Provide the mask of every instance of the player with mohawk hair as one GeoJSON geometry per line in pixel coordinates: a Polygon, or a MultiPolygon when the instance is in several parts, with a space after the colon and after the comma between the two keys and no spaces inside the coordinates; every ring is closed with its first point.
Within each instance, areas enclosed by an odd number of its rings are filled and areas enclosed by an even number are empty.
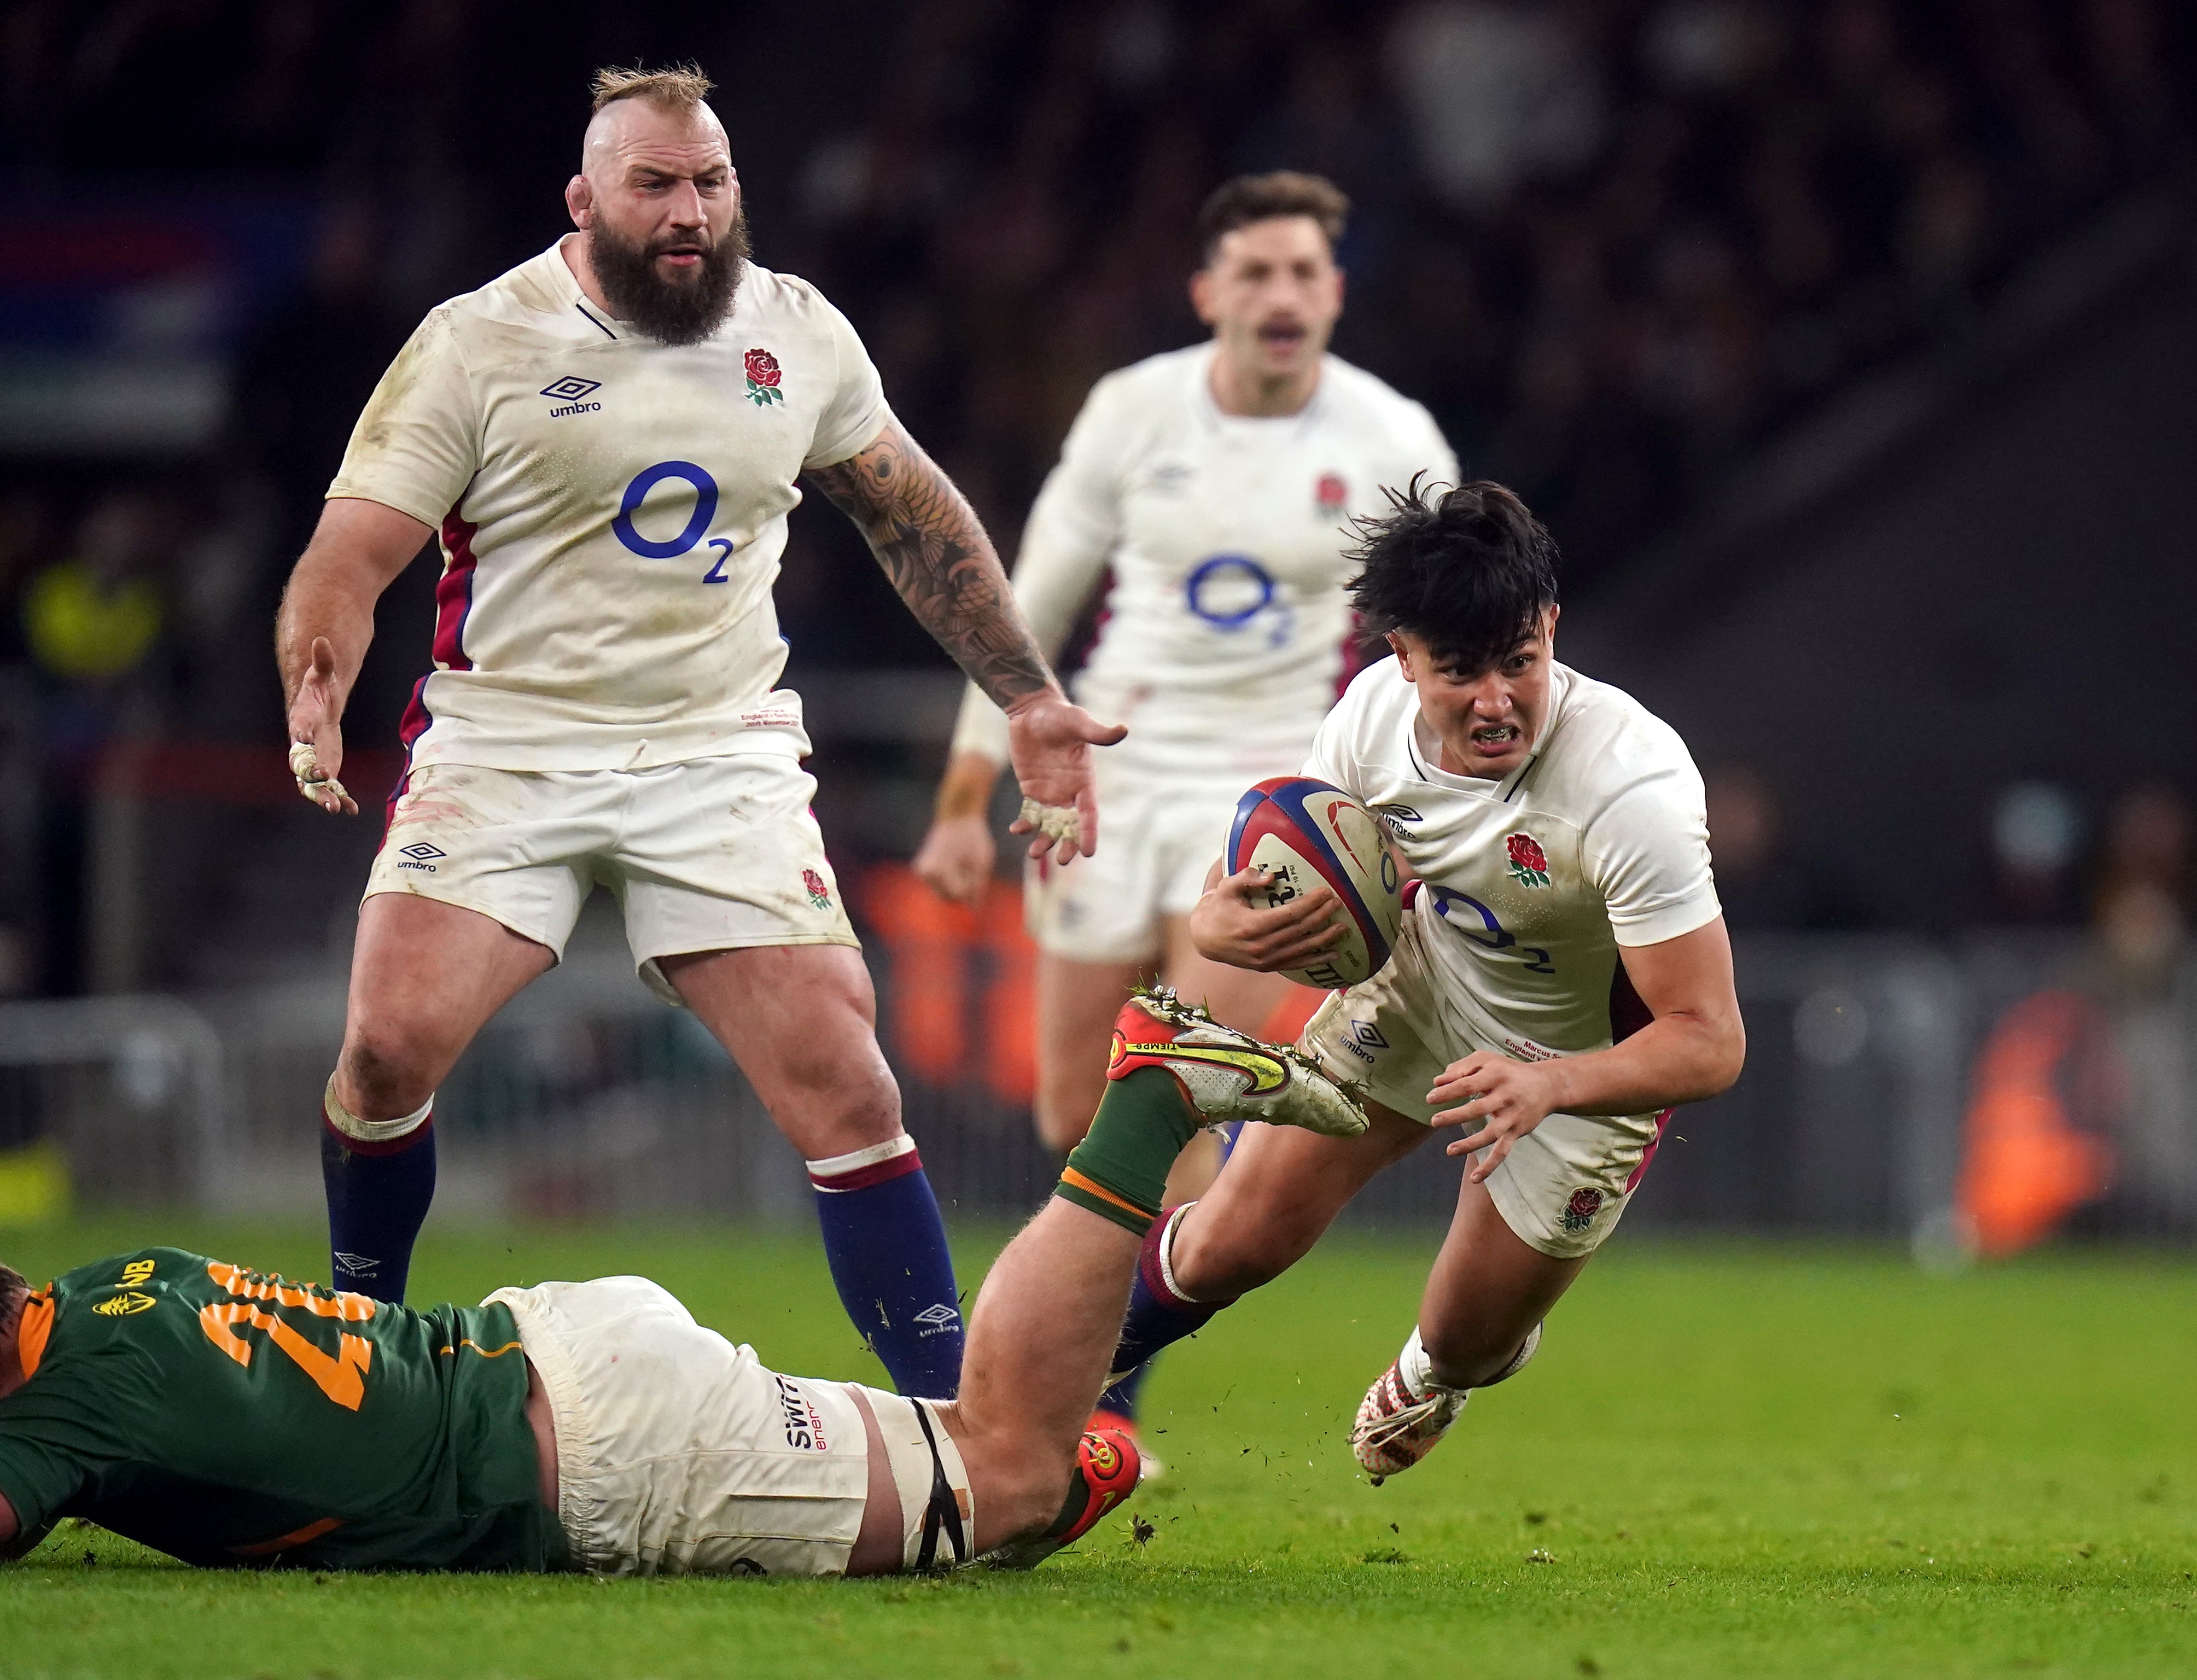
{"type": "Polygon", "coordinates": [[[954,1393],[963,1332],[943,1221],[874,1032],[875,997],[814,817],[801,697],[777,686],[787,659],[771,596],[803,481],[853,519],[911,611],[1007,718],[1006,751],[1026,795],[1051,810],[1037,845],[1062,863],[1096,845],[1088,747],[1119,739],[1064,697],[1019,614],[988,538],[965,499],[893,416],[877,372],[849,322],[806,281],[751,263],[740,185],[699,70],[604,70],[564,201],[577,230],[488,285],[431,310],[367,404],[281,606],[276,644],[299,791],[328,811],[357,811],[340,783],[344,707],[373,634],[375,600],[434,536],[442,551],[432,662],[405,716],[406,763],[357,918],[345,1039],[317,1115],[336,1285],[397,1302],[435,1188],[434,1090],[475,1034],[507,999],[557,962],[586,899],[600,885],[617,895],[639,976],[660,999],[690,1009],[736,1061],[808,1168],[832,1275],[852,1318],[904,1393],[954,1393]]]}

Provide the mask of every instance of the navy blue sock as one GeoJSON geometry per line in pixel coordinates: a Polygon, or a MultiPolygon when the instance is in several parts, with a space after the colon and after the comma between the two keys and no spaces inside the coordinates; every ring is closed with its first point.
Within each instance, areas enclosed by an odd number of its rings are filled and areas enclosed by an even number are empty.
{"type": "Polygon", "coordinates": [[[387,1143],[367,1143],[345,1136],[323,1119],[322,1162],[329,1223],[334,1287],[397,1304],[403,1301],[413,1247],[432,1200],[436,1179],[436,1154],[432,1116],[414,1130],[387,1143]]]}
{"type": "Polygon", "coordinates": [[[1195,1333],[1237,1298],[1212,1302],[1192,1301],[1168,1284],[1160,1261],[1161,1248],[1180,1211],[1155,1223],[1140,1248],[1123,1330],[1110,1369],[1128,1375],[1103,1393],[1098,1405],[1133,1418],[1139,1389],[1151,1358],[1168,1346],[1195,1333]]]}
{"type": "Polygon", "coordinates": [[[815,1195],[825,1248],[836,1287],[850,1318],[883,1361],[898,1392],[905,1395],[949,1399],[959,1390],[964,1333],[952,1260],[937,1202],[912,1138],[902,1136],[885,1144],[807,1165],[815,1195]]]}

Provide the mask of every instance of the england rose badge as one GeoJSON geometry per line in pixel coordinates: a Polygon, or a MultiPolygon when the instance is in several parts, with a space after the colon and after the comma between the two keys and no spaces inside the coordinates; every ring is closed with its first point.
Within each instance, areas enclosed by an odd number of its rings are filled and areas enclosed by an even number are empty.
{"type": "Polygon", "coordinates": [[[745,357],[747,397],[760,408],[784,401],[781,390],[782,369],[775,356],[768,350],[758,347],[748,349],[745,357]]]}
{"type": "Polygon", "coordinates": [[[1506,837],[1508,871],[1522,885],[1530,888],[1545,888],[1551,884],[1548,860],[1541,845],[1529,834],[1516,831],[1506,837]]]}

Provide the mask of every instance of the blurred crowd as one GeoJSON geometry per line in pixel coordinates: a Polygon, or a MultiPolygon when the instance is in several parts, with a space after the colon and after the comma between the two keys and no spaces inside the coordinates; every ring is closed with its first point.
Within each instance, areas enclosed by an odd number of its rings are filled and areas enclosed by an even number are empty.
{"type": "Polygon", "coordinates": [[[1112,367],[1197,335],[1181,295],[1197,202],[1226,173],[1288,165],[1330,174],[1357,205],[1343,255],[1353,289],[1339,348],[1431,404],[1469,466],[1516,485],[1557,533],[1577,588],[1669,526],[1736,449],[1869,362],[1930,334],[1957,331],[2011,262],[2129,181],[2172,167],[2189,147],[2190,15],[2159,0],[1413,0],[1399,4],[1125,0],[1088,9],[919,0],[905,23],[894,77],[866,125],[820,147],[804,177],[804,260],[866,325],[895,391],[1000,523],[1012,527],[1091,379],[1112,367]]]}
{"type": "MultiPolygon", "coordinates": [[[[191,460],[119,464],[0,460],[0,780],[23,795],[0,814],[0,850],[32,860],[0,894],[0,992],[78,985],[70,883],[91,842],[87,789],[104,744],[130,732],[261,739],[280,726],[264,629],[366,392],[424,309],[540,249],[565,225],[559,195],[596,64],[693,56],[718,78],[762,263],[813,277],[863,331],[900,413],[965,486],[1007,549],[1089,384],[1108,369],[1199,335],[1183,292],[1197,204],[1228,173],[1288,166],[1330,175],[1356,205],[1342,252],[1351,292],[1337,349],[1431,405],[1469,470],[1516,484],[1559,536],[1574,594],[1592,588],[1676,524],[1751,443],[1885,357],[1962,333],[2015,265],[2123,191],[2183,168],[2192,149],[2197,10],[2162,0],[917,0],[889,8],[726,6],[676,0],[604,10],[461,0],[345,8],[304,0],[14,0],[0,30],[0,183],[26,196],[79,197],[84,179],[276,182],[320,206],[295,289],[234,335],[229,422],[191,460]]],[[[780,596],[797,663],[901,666],[936,658],[841,521],[802,516],[780,596]]],[[[1787,843],[1766,782],[1739,767],[1717,776],[1719,860],[1740,926],[1865,925],[1869,909],[1787,843]]],[[[428,578],[393,592],[355,721],[381,739],[425,652],[428,578]]],[[[1998,877],[2008,919],[2082,920],[2075,860],[2120,846],[2076,830],[2043,900],[1998,877]]],[[[2183,861],[2159,900],[2098,898],[2100,926],[2142,928],[2187,910],[2183,861]]],[[[2001,838],[2036,821],[2000,813],[2001,838]]]]}

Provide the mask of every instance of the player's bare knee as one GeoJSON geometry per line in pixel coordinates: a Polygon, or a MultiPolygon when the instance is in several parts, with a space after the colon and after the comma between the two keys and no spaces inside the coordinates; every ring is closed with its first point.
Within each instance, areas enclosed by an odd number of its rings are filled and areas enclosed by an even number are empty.
{"type": "Polygon", "coordinates": [[[432,1096],[440,1071],[433,1058],[402,1034],[354,1024],[339,1059],[336,1078],[338,1097],[358,1119],[383,1121],[413,1113],[432,1096]]]}
{"type": "Polygon", "coordinates": [[[810,1161],[824,1160],[887,1142],[903,1134],[899,1092],[889,1072],[879,1067],[872,1077],[844,1073],[797,1083],[773,1109],[773,1119],[783,1135],[810,1161]]]}

